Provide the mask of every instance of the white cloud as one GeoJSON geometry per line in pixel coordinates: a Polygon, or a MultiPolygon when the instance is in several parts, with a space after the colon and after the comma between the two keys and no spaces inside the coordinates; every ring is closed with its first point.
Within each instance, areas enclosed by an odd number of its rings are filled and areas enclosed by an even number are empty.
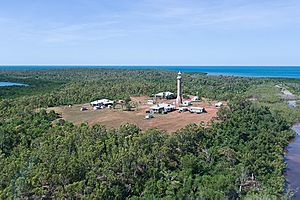
{"type": "MultiPolygon", "coordinates": [[[[5,23],[5,25],[0,26],[1,30],[13,32],[11,34],[7,33],[7,35],[12,35],[14,39],[35,41],[49,43],[68,43],[87,42],[112,38],[128,36],[138,32],[143,33],[144,31],[158,33],[161,31],[182,31],[180,30],[197,31],[207,29],[213,29],[217,30],[227,28],[232,28],[232,30],[245,29],[260,29],[266,27],[276,27],[280,28],[289,23],[299,25],[300,21],[300,15],[298,11],[300,7],[298,0],[288,0],[284,1],[276,0],[267,0],[263,1],[253,0],[205,0],[200,1],[192,0],[142,0],[123,8],[127,1],[117,1],[119,9],[106,10],[105,17],[101,9],[106,9],[101,7],[98,13],[88,13],[84,19],[79,19],[72,22],[62,19],[60,22],[43,19],[33,19],[25,21],[19,19],[3,18],[0,17],[0,25],[5,23]]],[[[111,6],[116,6],[113,2],[111,6]]]]}
{"type": "Polygon", "coordinates": [[[195,28],[201,28],[201,26],[216,25],[227,26],[229,21],[231,25],[243,26],[254,25],[259,28],[262,26],[275,26],[281,23],[289,22],[300,16],[298,10],[300,7],[298,2],[291,0],[283,2],[278,0],[266,1],[231,0],[217,1],[194,1],[180,1],[176,0],[170,1],[153,0],[150,2],[146,0],[147,4],[141,4],[140,8],[136,9],[139,11],[134,11],[125,15],[127,17],[134,21],[136,20],[135,17],[140,21],[143,19],[154,22],[153,25],[166,25],[169,27],[179,26],[195,28]],[[164,1],[164,5],[160,3],[164,1]]]}

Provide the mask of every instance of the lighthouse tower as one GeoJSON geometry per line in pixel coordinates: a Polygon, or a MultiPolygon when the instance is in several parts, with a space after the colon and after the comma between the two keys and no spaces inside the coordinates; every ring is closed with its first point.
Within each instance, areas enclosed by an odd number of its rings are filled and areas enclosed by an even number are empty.
{"type": "Polygon", "coordinates": [[[181,103],[182,105],[182,78],[180,70],[178,73],[177,80],[177,96],[176,103],[178,107],[181,103]]]}

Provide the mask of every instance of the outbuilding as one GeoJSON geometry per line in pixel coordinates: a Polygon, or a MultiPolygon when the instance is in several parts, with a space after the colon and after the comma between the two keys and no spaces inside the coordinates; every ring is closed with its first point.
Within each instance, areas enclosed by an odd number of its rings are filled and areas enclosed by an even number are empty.
{"type": "Polygon", "coordinates": [[[175,94],[171,92],[167,92],[169,91],[165,92],[161,92],[154,95],[156,97],[154,98],[165,99],[174,99],[175,98],[175,94]]]}
{"type": "Polygon", "coordinates": [[[170,112],[175,110],[175,106],[174,105],[162,103],[163,104],[157,104],[151,107],[150,108],[150,113],[157,113],[166,112],[170,112]]]}
{"type": "Polygon", "coordinates": [[[215,104],[215,107],[222,107],[223,105],[223,103],[221,102],[219,102],[215,104]]]}
{"type": "Polygon", "coordinates": [[[109,105],[113,105],[114,103],[114,101],[107,99],[100,99],[102,100],[97,100],[90,103],[93,107],[98,107],[105,106],[105,107],[109,105]]]}
{"type": "Polygon", "coordinates": [[[199,97],[198,96],[194,96],[192,99],[192,101],[199,101],[199,97]]]}
{"type": "Polygon", "coordinates": [[[167,112],[171,112],[175,110],[175,105],[169,104],[160,104],[164,107],[164,111],[167,112]]]}

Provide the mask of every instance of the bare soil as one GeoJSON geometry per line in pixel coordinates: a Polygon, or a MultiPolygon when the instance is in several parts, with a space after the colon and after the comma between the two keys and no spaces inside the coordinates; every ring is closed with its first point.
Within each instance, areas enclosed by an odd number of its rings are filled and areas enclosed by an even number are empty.
{"type": "MultiPolygon", "coordinates": [[[[121,106],[117,106],[118,109],[111,109],[107,108],[99,110],[95,110],[88,104],[82,104],[74,105],[70,107],[68,106],[56,107],[48,108],[48,111],[53,110],[61,115],[64,119],[72,122],[75,124],[87,123],[90,125],[98,124],[102,124],[109,128],[118,128],[120,125],[128,123],[135,124],[143,130],[151,128],[156,128],[164,130],[168,132],[174,132],[179,129],[184,127],[189,124],[193,123],[198,124],[203,124],[207,126],[212,119],[217,116],[218,109],[213,105],[217,102],[211,102],[204,99],[200,102],[193,102],[193,106],[202,107],[206,109],[207,113],[197,114],[190,113],[188,112],[180,113],[176,110],[167,114],[155,114],[153,119],[145,120],[146,112],[152,105],[147,105],[147,100],[152,98],[146,97],[131,97],[132,104],[138,106],[132,110],[134,111],[122,111],[121,106]],[[84,111],[80,111],[80,107],[85,107],[89,110],[84,111]]],[[[171,103],[175,100],[159,100],[156,102],[163,103],[171,103]]]]}

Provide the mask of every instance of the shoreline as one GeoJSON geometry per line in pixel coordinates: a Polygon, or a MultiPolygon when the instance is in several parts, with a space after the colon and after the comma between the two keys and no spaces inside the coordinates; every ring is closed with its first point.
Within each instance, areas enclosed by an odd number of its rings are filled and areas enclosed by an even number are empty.
{"type": "MultiPolygon", "coordinates": [[[[284,170],[285,182],[285,189],[287,193],[292,195],[293,199],[300,199],[300,180],[296,177],[300,177],[300,121],[293,123],[293,125],[289,128],[294,131],[294,135],[293,137],[285,148],[284,153],[284,161],[287,165],[286,169],[284,170]]],[[[283,99],[284,97],[286,98],[286,102],[290,108],[295,109],[297,106],[296,102],[299,101],[299,97],[291,92],[287,89],[283,87],[280,87],[283,99]]]]}
{"type": "Polygon", "coordinates": [[[293,199],[298,200],[300,199],[300,181],[298,177],[300,177],[300,123],[296,123],[290,128],[295,131],[295,134],[293,138],[286,147],[285,150],[284,156],[284,160],[287,165],[286,169],[284,170],[285,182],[285,189],[287,193],[292,195],[293,199]]]}
{"type": "Polygon", "coordinates": [[[0,66],[0,70],[31,70],[64,69],[138,69],[143,70],[147,69],[162,70],[167,70],[189,72],[193,73],[199,72],[206,73],[213,76],[229,76],[242,77],[265,78],[279,78],[300,79],[300,66],[245,66],[196,66],[180,65],[176,66],[168,65],[109,65],[4,65],[0,66]]]}

